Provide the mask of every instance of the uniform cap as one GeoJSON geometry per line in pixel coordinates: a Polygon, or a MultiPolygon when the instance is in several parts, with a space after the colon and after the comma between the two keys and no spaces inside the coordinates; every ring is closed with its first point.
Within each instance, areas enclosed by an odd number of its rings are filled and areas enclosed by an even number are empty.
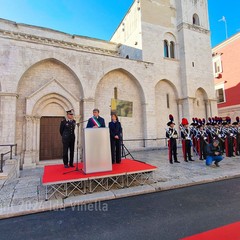
{"type": "Polygon", "coordinates": [[[74,110],[72,109],[65,112],[69,115],[74,115],[74,110]]]}

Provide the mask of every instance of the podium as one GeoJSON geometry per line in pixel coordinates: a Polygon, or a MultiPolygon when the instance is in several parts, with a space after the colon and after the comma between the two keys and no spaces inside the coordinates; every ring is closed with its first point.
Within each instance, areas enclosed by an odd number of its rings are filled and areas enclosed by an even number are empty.
{"type": "Polygon", "coordinates": [[[83,170],[85,174],[92,173],[108,171],[112,171],[112,161],[111,156],[110,139],[109,128],[85,128],[84,131],[84,138],[83,159],[83,170]]]}

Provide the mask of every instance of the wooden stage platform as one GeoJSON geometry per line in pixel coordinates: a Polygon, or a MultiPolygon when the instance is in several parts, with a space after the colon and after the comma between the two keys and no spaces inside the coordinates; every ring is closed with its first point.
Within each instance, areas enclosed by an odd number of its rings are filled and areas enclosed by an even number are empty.
{"type": "Polygon", "coordinates": [[[122,159],[121,164],[113,164],[113,168],[112,171],[95,173],[89,174],[85,174],[82,170],[83,164],[79,162],[78,167],[79,171],[75,171],[75,168],[64,168],[63,164],[46,166],[44,167],[44,171],[42,179],[42,183],[45,187],[45,199],[47,200],[56,194],[61,196],[65,198],[69,196],[74,193],[78,192],[82,194],[91,193],[98,190],[103,190],[107,191],[113,188],[120,188],[129,187],[134,184],[135,185],[139,184],[141,185],[145,184],[147,180],[152,179],[152,173],[158,168],[151,165],[140,161],[128,159],[122,159]]]}

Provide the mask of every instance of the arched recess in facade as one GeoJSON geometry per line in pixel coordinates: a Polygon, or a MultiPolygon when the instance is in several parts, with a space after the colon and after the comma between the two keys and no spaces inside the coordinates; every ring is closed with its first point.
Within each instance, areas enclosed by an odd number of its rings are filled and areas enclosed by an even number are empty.
{"type": "Polygon", "coordinates": [[[179,97],[176,87],[171,81],[164,79],[158,82],[155,87],[155,98],[156,120],[156,124],[157,138],[165,138],[165,132],[166,134],[165,128],[167,128],[167,123],[169,120],[169,115],[172,114],[177,128],[179,121],[181,117],[181,109],[179,108],[178,95],[179,97]]]}
{"type": "Polygon", "coordinates": [[[72,108],[74,109],[76,115],[82,115],[81,100],[83,97],[83,90],[80,81],[74,72],[65,64],[55,59],[46,59],[36,63],[26,70],[19,81],[17,91],[18,96],[17,104],[16,127],[16,141],[25,166],[35,164],[39,163],[39,143],[40,121],[41,117],[60,117],[65,116],[65,111],[72,108]]]}
{"type": "Polygon", "coordinates": [[[195,97],[193,107],[194,116],[192,117],[203,118],[208,118],[206,117],[210,116],[210,107],[208,101],[208,96],[206,92],[203,88],[199,88],[196,90],[195,97]]]}
{"type": "MultiPolygon", "coordinates": [[[[133,103],[133,112],[132,117],[119,117],[123,128],[123,136],[125,140],[130,139],[144,139],[145,123],[146,119],[144,114],[145,110],[145,99],[142,87],[136,78],[132,74],[127,71],[123,69],[115,69],[105,74],[99,82],[96,89],[95,96],[95,106],[99,108],[101,112],[101,114],[105,119],[107,125],[110,120],[111,99],[115,97],[120,100],[129,101],[133,103]],[[113,95],[115,90],[115,96],[113,95]]],[[[134,141],[130,142],[125,142],[126,146],[135,147],[143,146],[143,141],[134,141]]]]}

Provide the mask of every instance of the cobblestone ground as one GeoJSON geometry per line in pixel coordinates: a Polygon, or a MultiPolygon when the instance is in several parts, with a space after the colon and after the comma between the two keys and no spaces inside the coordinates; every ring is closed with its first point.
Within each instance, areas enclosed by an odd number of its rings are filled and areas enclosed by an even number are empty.
{"type": "MultiPolygon", "coordinates": [[[[240,175],[240,157],[226,158],[220,163],[220,168],[205,166],[204,161],[197,160],[196,156],[194,162],[185,162],[183,161],[180,149],[178,149],[179,155],[179,159],[181,163],[169,164],[168,159],[167,150],[153,150],[134,152],[131,153],[135,159],[149,163],[158,167],[158,168],[154,175],[156,182],[147,183],[157,190],[171,189],[180,186],[186,186],[189,184],[209,182],[221,179],[235,177],[240,175]]],[[[0,208],[11,207],[36,202],[41,202],[45,200],[44,188],[41,184],[41,177],[43,173],[43,167],[39,167],[32,169],[25,169],[20,172],[20,178],[7,182],[0,185],[0,208]]],[[[129,188],[121,191],[130,192],[129,188]]],[[[52,201],[56,200],[56,198],[61,198],[56,195],[52,201]]]]}

